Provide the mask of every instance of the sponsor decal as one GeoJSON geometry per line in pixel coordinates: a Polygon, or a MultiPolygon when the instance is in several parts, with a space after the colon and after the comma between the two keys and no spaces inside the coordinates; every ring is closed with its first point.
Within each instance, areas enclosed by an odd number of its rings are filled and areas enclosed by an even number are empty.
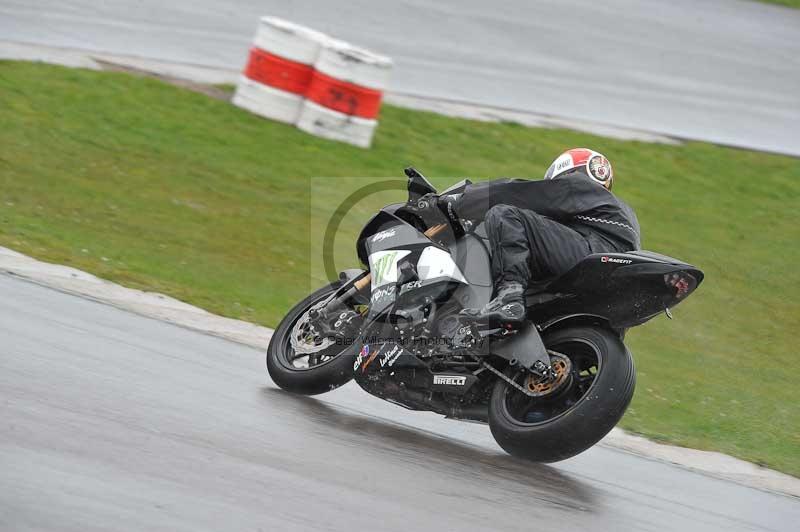
{"type": "Polygon", "coordinates": [[[409,290],[416,289],[422,286],[422,281],[412,281],[401,286],[400,294],[402,294],[409,290]]]}
{"type": "Polygon", "coordinates": [[[372,273],[374,277],[374,282],[376,286],[380,286],[386,279],[392,268],[395,264],[395,258],[398,252],[389,252],[379,258],[374,264],[372,273]]]}
{"type": "Polygon", "coordinates": [[[433,384],[436,385],[464,386],[466,381],[466,376],[437,375],[433,375],[433,384]]]}
{"type": "Polygon", "coordinates": [[[373,291],[371,298],[371,303],[373,304],[381,302],[384,300],[389,298],[395,294],[396,285],[389,285],[382,288],[378,288],[373,291]]]}
{"type": "Polygon", "coordinates": [[[606,263],[631,264],[633,262],[632,260],[615,258],[613,257],[612,257],[605,256],[601,257],[601,262],[606,263]]]}
{"type": "Polygon", "coordinates": [[[376,350],[370,354],[364,361],[361,366],[362,374],[377,356],[380,350],[376,350]]]}
{"type": "Polygon", "coordinates": [[[563,153],[554,161],[548,169],[545,175],[545,179],[551,179],[557,177],[575,166],[575,161],[570,153],[563,153]]]}
{"type": "Polygon", "coordinates": [[[401,355],[403,350],[400,346],[395,344],[390,351],[384,355],[380,362],[380,366],[383,367],[387,366],[392,367],[395,362],[401,355]]]}
{"type": "Polygon", "coordinates": [[[358,355],[355,360],[354,367],[353,365],[353,370],[356,371],[363,361],[369,355],[370,351],[369,345],[364,345],[361,349],[358,355]]]}
{"type": "Polygon", "coordinates": [[[562,160],[556,162],[556,166],[555,171],[558,172],[571,167],[573,166],[572,156],[567,156],[562,160]]]}
{"type": "Polygon", "coordinates": [[[389,229],[375,234],[372,238],[373,243],[381,241],[392,237],[396,235],[396,229],[389,229]]]}
{"type": "Polygon", "coordinates": [[[371,350],[368,344],[363,346],[359,354],[356,358],[353,368],[355,372],[360,366],[363,373],[369,365],[377,356],[380,350],[380,349],[371,352],[371,350]]]}

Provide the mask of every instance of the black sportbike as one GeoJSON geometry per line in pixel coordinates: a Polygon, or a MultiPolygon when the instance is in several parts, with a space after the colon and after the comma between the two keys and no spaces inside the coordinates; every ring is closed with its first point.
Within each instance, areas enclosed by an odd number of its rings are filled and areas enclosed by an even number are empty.
{"type": "MultiPolygon", "coordinates": [[[[322,394],[354,379],[366,392],[412,410],[432,411],[454,419],[488,422],[496,442],[510,454],[541,462],[553,462],[573,456],[595,444],[618,423],[634,394],[635,372],[633,360],[623,341],[628,328],[642,324],[686,299],[704,278],[700,270],[676,259],[646,251],[589,255],[563,276],[533,285],[526,294],[529,323],[522,328],[476,323],[458,313],[464,308],[482,307],[492,296],[489,246],[481,223],[470,230],[424,219],[420,202],[436,190],[420,173],[408,168],[408,203],[386,206],[366,224],[357,241],[358,257],[369,269],[343,271],[337,281],[313,293],[290,310],[275,331],[266,354],[270,377],[283,389],[300,394],[322,394]]],[[[470,183],[465,180],[444,192],[456,193],[470,183]]]]}

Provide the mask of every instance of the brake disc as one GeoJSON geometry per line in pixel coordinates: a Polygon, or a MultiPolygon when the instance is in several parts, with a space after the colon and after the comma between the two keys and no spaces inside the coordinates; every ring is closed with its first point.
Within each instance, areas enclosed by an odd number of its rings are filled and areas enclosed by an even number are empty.
{"type": "Polygon", "coordinates": [[[309,308],[295,324],[291,331],[290,342],[292,347],[296,354],[301,355],[312,355],[328,348],[336,342],[332,337],[322,337],[312,324],[312,320],[310,316],[310,311],[323,307],[327,301],[323,301],[309,308]]]}
{"type": "Polygon", "coordinates": [[[571,360],[566,356],[551,350],[547,350],[550,357],[550,368],[553,373],[554,377],[548,378],[533,374],[529,375],[525,382],[525,388],[527,388],[527,395],[534,397],[539,397],[552,394],[558,391],[568,382],[572,366],[571,360]]]}

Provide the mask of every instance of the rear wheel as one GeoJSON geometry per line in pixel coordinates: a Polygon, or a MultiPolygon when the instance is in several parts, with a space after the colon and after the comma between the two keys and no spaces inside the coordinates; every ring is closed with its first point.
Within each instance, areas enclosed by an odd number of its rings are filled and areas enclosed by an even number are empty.
{"type": "Polygon", "coordinates": [[[357,349],[354,345],[346,346],[332,340],[313,336],[313,329],[309,328],[309,310],[324,301],[339,287],[339,283],[334,283],[311,294],[289,311],[274,332],[267,350],[267,369],[272,380],[281,388],[294,393],[309,395],[319,394],[335,389],[352,379],[353,350],[357,349]]]}
{"type": "Polygon", "coordinates": [[[631,355],[617,335],[610,331],[599,327],[572,327],[546,334],[543,340],[551,355],[551,364],[559,376],[551,383],[542,382],[520,366],[508,368],[505,375],[515,382],[515,386],[501,379],[495,384],[490,401],[489,420],[492,433],[499,445],[510,454],[539,462],[554,462],[577,455],[602,439],[620,420],[632,398],[635,386],[635,369],[631,355]]]}

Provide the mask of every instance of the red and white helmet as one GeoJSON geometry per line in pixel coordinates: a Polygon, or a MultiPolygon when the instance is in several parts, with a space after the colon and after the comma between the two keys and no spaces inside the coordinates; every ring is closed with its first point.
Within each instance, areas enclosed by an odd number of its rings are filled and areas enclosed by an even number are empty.
{"type": "Polygon", "coordinates": [[[573,148],[561,154],[551,165],[545,174],[544,179],[552,179],[580,170],[587,174],[592,180],[610,190],[613,183],[613,170],[611,165],[607,158],[601,154],[592,150],[584,148],[573,148]]]}

